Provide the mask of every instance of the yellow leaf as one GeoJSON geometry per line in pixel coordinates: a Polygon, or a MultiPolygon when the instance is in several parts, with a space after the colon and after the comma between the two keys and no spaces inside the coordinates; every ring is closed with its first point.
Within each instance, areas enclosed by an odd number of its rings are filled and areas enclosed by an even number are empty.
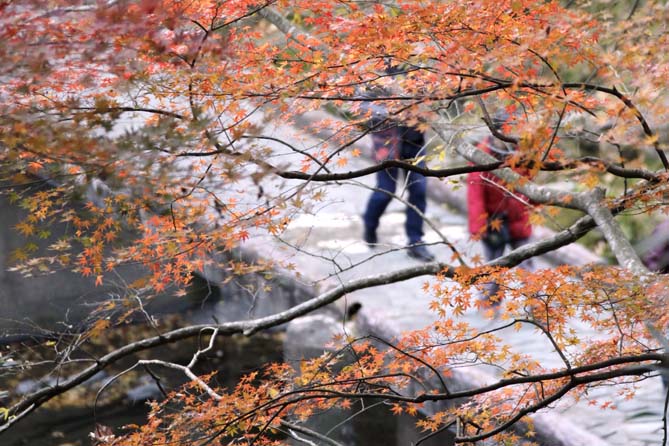
{"type": "Polygon", "coordinates": [[[142,288],[147,285],[149,281],[149,277],[145,276],[137,279],[131,283],[130,282],[130,287],[133,288],[142,288]]]}
{"type": "Polygon", "coordinates": [[[599,177],[593,174],[588,174],[580,181],[582,185],[583,185],[589,189],[593,189],[594,188],[599,184],[599,177]]]}
{"type": "Polygon", "coordinates": [[[659,137],[657,134],[653,134],[653,135],[646,136],[645,140],[646,144],[651,145],[657,144],[659,137]]]}
{"type": "Polygon", "coordinates": [[[537,213],[533,213],[529,215],[529,220],[532,225],[541,225],[545,223],[545,217],[542,215],[537,213]]]}
{"type": "Polygon", "coordinates": [[[104,319],[100,319],[95,322],[90,330],[90,334],[93,338],[98,336],[106,329],[110,326],[110,322],[108,320],[104,319]]]}

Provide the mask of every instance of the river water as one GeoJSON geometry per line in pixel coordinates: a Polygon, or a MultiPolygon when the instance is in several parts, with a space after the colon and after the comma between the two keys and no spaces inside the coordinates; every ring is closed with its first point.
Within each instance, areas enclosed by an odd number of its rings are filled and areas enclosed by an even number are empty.
{"type": "MultiPolygon", "coordinates": [[[[64,406],[56,410],[39,409],[29,418],[4,435],[0,442],[1,446],[91,446],[89,435],[98,423],[117,429],[130,423],[142,423],[145,419],[148,407],[144,401],[132,401],[129,395],[152,394],[150,386],[141,386],[130,390],[124,399],[116,403],[97,408],[94,415],[91,399],[69,407],[64,406]]],[[[321,414],[310,422],[309,427],[330,436],[346,446],[382,445],[387,446],[412,444],[424,435],[415,428],[415,419],[407,416],[395,416],[391,414],[388,406],[367,402],[365,411],[360,411],[362,402],[353,408],[353,412],[333,411],[321,414]],[[352,413],[358,411],[360,415],[350,418],[352,413]]],[[[213,358],[208,359],[219,371],[216,378],[222,387],[233,387],[240,376],[258,369],[263,364],[282,361],[282,340],[278,335],[265,336],[261,335],[250,338],[230,338],[221,343],[213,358]]],[[[451,434],[447,432],[422,442],[423,446],[448,446],[453,444],[451,434]]],[[[292,439],[286,439],[286,445],[306,444],[292,439]]],[[[105,380],[100,380],[93,388],[99,387],[105,380]]]]}

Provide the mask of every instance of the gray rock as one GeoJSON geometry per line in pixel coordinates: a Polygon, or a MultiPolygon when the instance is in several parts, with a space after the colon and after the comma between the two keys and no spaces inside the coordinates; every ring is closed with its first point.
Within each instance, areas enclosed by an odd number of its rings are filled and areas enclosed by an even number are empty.
{"type": "Polygon", "coordinates": [[[315,314],[305,316],[294,320],[288,324],[284,342],[284,360],[289,363],[299,362],[301,360],[319,356],[326,350],[326,345],[332,341],[335,336],[344,334],[343,322],[328,314],[315,314]]]}

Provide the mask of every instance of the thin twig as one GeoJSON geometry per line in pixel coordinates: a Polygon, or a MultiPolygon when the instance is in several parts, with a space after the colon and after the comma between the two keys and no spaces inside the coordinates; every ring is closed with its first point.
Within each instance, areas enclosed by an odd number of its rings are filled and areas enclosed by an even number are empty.
{"type": "Polygon", "coordinates": [[[197,384],[201,388],[212,398],[219,401],[223,398],[219,395],[200,378],[191,371],[188,367],[173,363],[165,361],[159,360],[142,360],[138,361],[136,365],[157,365],[181,371],[189,378],[197,384]]]}
{"type": "Polygon", "coordinates": [[[291,430],[313,437],[332,446],[343,446],[342,444],[328,437],[317,432],[300,425],[295,424],[281,419],[280,424],[285,427],[291,430]]]}
{"type": "Polygon", "coordinates": [[[457,419],[454,419],[454,420],[448,423],[432,432],[431,432],[424,436],[419,438],[415,443],[415,446],[418,446],[425,441],[443,432],[448,429],[455,424],[456,424],[457,419]]]}

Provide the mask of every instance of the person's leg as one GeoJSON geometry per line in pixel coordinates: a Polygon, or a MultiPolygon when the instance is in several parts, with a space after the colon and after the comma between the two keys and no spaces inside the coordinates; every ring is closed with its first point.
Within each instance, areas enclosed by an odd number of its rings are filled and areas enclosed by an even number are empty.
{"type": "MultiPolygon", "coordinates": [[[[406,182],[408,191],[408,204],[406,214],[405,229],[407,236],[409,245],[407,253],[410,257],[423,261],[430,261],[434,260],[434,256],[422,244],[424,217],[427,205],[426,194],[426,188],[427,182],[425,177],[421,174],[409,171],[405,171],[406,182]]],[[[402,140],[401,159],[413,159],[420,155],[424,144],[424,139],[422,134],[414,129],[400,127],[400,131],[406,129],[402,136],[402,140]]],[[[423,168],[426,165],[422,162],[417,164],[423,168]]]]}
{"type": "MultiPolygon", "coordinates": [[[[482,244],[483,248],[484,256],[487,262],[491,261],[503,255],[505,249],[505,245],[498,246],[494,246],[488,243],[484,240],[482,240],[482,244]]],[[[490,299],[490,298],[498,293],[499,289],[499,285],[495,281],[491,281],[483,284],[483,300],[489,301],[492,306],[499,305],[500,301],[490,302],[490,299]]]]}
{"type": "MultiPolygon", "coordinates": [[[[536,319],[536,315],[542,313],[544,309],[540,309],[540,304],[535,304],[533,305],[529,305],[525,307],[528,315],[536,319]]],[[[525,260],[516,266],[531,272],[535,270],[535,264],[531,258],[525,260]]],[[[515,249],[529,243],[530,238],[521,239],[513,240],[510,243],[512,249],[515,249]]]]}
{"type": "Polygon", "coordinates": [[[484,240],[482,240],[482,244],[485,260],[489,262],[503,255],[505,249],[505,245],[498,246],[494,246],[488,243],[484,240]]]}
{"type": "Polygon", "coordinates": [[[376,178],[376,189],[371,195],[365,211],[363,215],[363,220],[365,228],[364,237],[366,242],[372,244],[377,242],[376,237],[376,231],[378,227],[381,216],[390,202],[396,186],[396,181],[398,174],[398,169],[392,168],[377,172],[376,178]]]}
{"type": "Polygon", "coordinates": [[[412,206],[407,206],[405,227],[407,236],[409,240],[409,244],[413,244],[421,242],[423,234],[423,216],[426,210],[426,178],[422,175],[415,172],[407,172],[408,193],[409,193],[408,201],[412,206]]]}
{"type": "MultiPolygon", "coordinates": [[[[364,231],[363,237],[366,243],[371,244],[377,243],[376,231],[381,216],[387,207],[392,198],[391,194],[395,191],[398,173],[398,168],[394,168],[379,171],[376,176],[376,189],[371,195],[365,211],[363,215],[364,231]]],[[[400,142],[399,133],[396,127],[391,127],[371,134],[372,138],[374,157],[377,162],[381,162],[390,159],[397,159],[399,155],[399,146],[400,142]]]]}
{"type": "MultiPolygon", "coordinates": [[[[410,245],[421,242],[423,235],[423,218],[420,214],[425,214],[425,210],[427,206],[426,194],[427,190],[427,181],[423,175],[406,170],[405,173],[406,182],[409,195],[408,201],[411,206],[407,206],[407,216],[405,226],[407,236],[410,245]]],[[[423,134],[412,128],[399,126],[398,128],[402,145],[401,146],[400,155],[401,159],[413,159],[420,155],[425,141],[423,134]]],[[[425,167],[425,163],[420,162],[418,166],[425,167]]]]}

